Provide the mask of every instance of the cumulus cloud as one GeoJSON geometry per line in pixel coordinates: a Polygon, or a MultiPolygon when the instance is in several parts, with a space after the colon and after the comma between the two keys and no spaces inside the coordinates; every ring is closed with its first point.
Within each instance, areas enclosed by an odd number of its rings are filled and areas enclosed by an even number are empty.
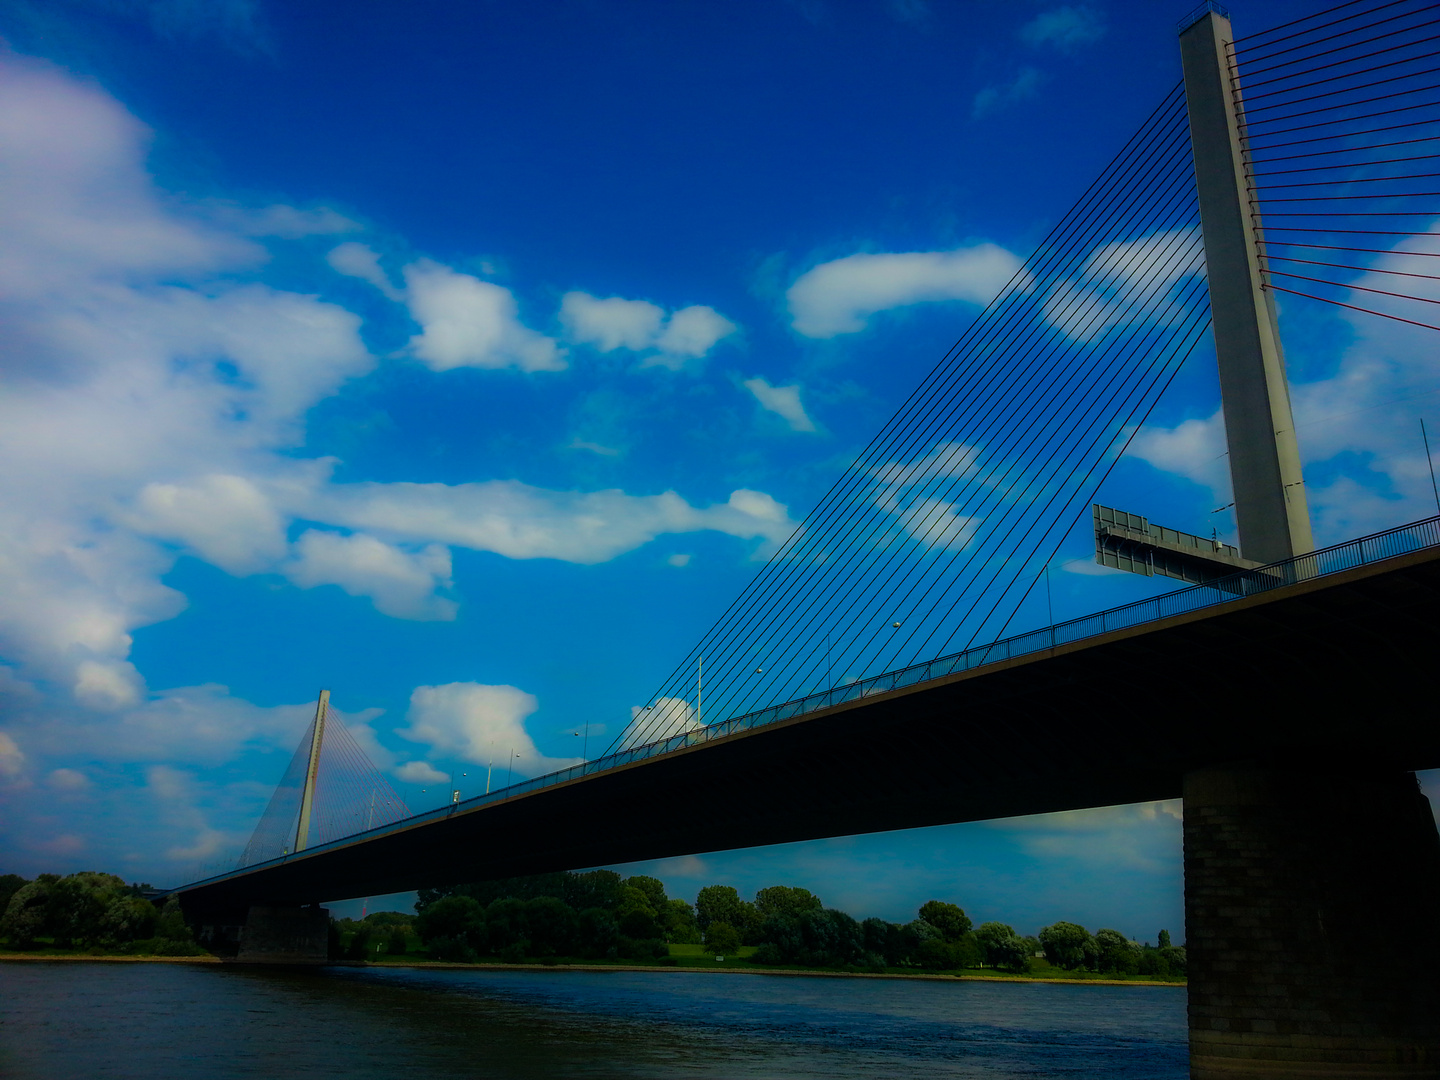
{"type": "Polygon", "coordinates": [[[339,273],[361,279],[375,287],[389,299],[399,302],[404,300],[404,292],[394,286],[389,276],[381,266],[379,254],[367,245],[357,241],[351,241],[337,246],[327,254],[327,261],[332,268],[339,273]]]}
{"type": "Polygon", "coordinates": [[[438,784],[448,779],[448,774],[441,772],[426,762],[417,760],[405,763],[395,770],[395,775],[403,781],[416,784],[427,785],[438,784]]]}
{"type": "Polygon", "coordinates": [[[81,771],[70,768],[58,768],[51,771],[47,778],[47,782],[53,789],[69,792],[77,792],[86,790],[92,786],[88,777],[81,771]]]}
{"type": "Polygon", "coordinates": [[[4,732],[0,732],[0,778],[12,781],[22,776],[25,770],[26,762],[25,756],[12,736],[4,732]]]}
{"type": "Polygon", "coordinates": [[[661,697],[649,706],[631,706],[631,719],[620,739],[621,749],[644,745],[703,727],[703,723],[694,706],[683,698],[661,697]]]}
{"type": "Polygon", "coordinates": [[[816,427],[804,408],[800,398],[800,387],[796,385],[774,387],[762,376],[743,381],[743,385],[756,399],[762,408],[783,418],[792,429],[799,432],[814,432],[816,427]]]}
{"type": "Polygon", "coordinates": [[[550,558],[584,564],[603,562],[663,534],[710,530],[761,542],[765,553],[783,543],[796,526],[786,507],[764,493],[740,488],[726,502],[697,508],[672,491],[646,497],[613,490],[594,492],[555,492],[508,480],[456,485],[407,483],[332,485],[314,491],[311,513],[329,522],[402,541],[425,539],[521,559],[550,558]]]}
{"type": "Polygon", "coordinates": [[[552,758],[540,754],[525,727],[525,719],[538,709],[536,697],[513,686],[459,682],[444,685],[417,687],[412,694],[408,714],[409,726],[396,732],[404,738],[429,745],[434,754],[459,758],[477,765],[502,765],[522,775],[537,775],[578,763],[580,759],[552,758]]]}
{"type": "Polygon", "coordinates": [[[865,329],[869,318],[879,312],[921,303],[955,300],[984,305],[1021,270],[1021,260],[1007,250],[988,242],[945,252],[857,254],[820,264],[803,274],[791,285],[786,295],[794,329],[805,337],[828,338],[865,329]]]}
{"type": "Polygon", "coordinates": [[[1075,341],[1093,342],[1115,327],[1141,324],[1172,325],[1188,318],[1190,309],[1180,303],[1175,293],[1183,281],[1204,272],[1204,251],[1198,227],[1159,231],[1139,238],[1102,244],[1092,252],[1078,273],[1053,286],[1042,308],[1045,320],[1075,341]]]}
{"type": "Polygon", "coordinates": [[[563,370],[567,365],[563,351],[554,340],[526,327],[520,320],[517,301],[510,290],[423,258],[405,267],[406,297],[412,317],[422,326],[422,333],[410,339],[411,352],[434,371],[445,371],[459,367],[496,368],[514,367],[526,372],[563,370]]]}
{"type": "Polygon", "coordinates": [[[972,117],[977,119],[991,114],[1006,106],[1036,97],[1046,78],[1045,74],[1036,68],[1027,65],[1019,70],[1011,79],[984,87],[977,92],[972,102],[972,117]]]}
{"type": "Polygon", "coordinates": [[[738,331],[737,325],[708,306],[695,305],[674,311],[667,317],[663,308],[647,301],[625,299],[620,297],[598,298],[582,291],[571,291],[562,298],[560,318],[567,340],[607,353],[622,349],[643,354],[640,366],[662,366],[678,371],[689,361],[703,358],[722,340],[738,331]]]}
{"type": "Polygon", "coordinates": [[[1102,16],[1090,6],[1064,6],[1042,12],[1021,27],[1019,34],[1021,41],[1033,47],[1048,47],[1068,53],[1095,42],[1104,36],[1105,30],[1102,16]]]}
{"type": "Polygon", "coordinates": [[[364,534],[346,535],[311,529],[302,534],[295,544],[295,560],[285,567],[285,575],[304,589],[327,584],[337,585],[351,595],[370,597],[380,612],[400,618],[419,620],[454,620],[458,606],[454,601],[434,596],[435,590],[451,586],[451,558],[447,549],[434,543],[411,553],[364,534]]]}
{"type": "Polygon", "coordinates": [[[171,483],[149,483],[142,488],[136,500],[136,513],[130,518],[140,532],[181,543],[205,560],[233,574],[248,574],[272,566],[287,552],[285,522],[272,501],[253,480],[240,476],[211,474],[186,485],[171,483]]]}

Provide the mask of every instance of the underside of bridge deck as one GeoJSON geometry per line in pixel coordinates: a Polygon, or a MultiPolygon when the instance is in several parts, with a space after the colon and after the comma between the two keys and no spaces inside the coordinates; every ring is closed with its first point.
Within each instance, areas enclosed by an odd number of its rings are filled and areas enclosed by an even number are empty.
{"type": "Polygon", "coordinates": [[[369,839],[335,845],[184,891],[186,907],[235,914],[255,903],[309,903],[474,880],[835,836],[1180,797],[1187,772],[1239,761],[1406,771],[1440,766],[1440,725],[1434,724],[1433,674],[1440,632],[1440,553],[1428,550],[904,689],[884,693],[480,807],[369,839]]]}

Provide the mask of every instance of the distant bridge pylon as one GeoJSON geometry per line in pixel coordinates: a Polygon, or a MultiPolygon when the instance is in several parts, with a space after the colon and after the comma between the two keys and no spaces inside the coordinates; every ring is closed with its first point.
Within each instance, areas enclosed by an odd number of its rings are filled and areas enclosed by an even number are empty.
{"type": "Polygon", "coordinates": [[[321,844],[409,818],[411,811],[330,707],[330,690],[321,690],[313,718],[237,864],[237,869],[305,850],[313,844],[321,844]]]}

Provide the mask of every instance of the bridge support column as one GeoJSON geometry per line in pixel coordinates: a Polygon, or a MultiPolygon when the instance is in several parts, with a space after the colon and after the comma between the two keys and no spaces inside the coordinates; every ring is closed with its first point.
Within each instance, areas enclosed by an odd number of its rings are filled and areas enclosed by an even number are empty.
{"type": "Polygon", "coordinates": [[[1192,1080],[1234,1080],[1241,1077],[1440,1077],[1440,841],[1430,807],[1411,773],[1377,770],[1238,767],[1192,772],[1184,780],[1186,946],[1189,960],[1189,1037],[1192,1080]]]}
{"type": "Polygon", "coordinates": [[[256,905],[249,909],[236,960],[241,963],[307,965],[325,964],[328,960],[329,918],[327,910],[314,904],[306,907],[256,905]]]}

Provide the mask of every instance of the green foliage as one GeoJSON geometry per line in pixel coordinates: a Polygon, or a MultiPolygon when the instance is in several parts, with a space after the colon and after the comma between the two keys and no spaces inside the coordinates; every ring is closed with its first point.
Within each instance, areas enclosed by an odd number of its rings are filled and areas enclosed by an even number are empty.
{"type": "Polygon", "coordinates": [[[193,946],[193,939],[174,900],[174,917],[168,920],[157,914],[154,905],[140,895],[148,886],[129,885],[114,875],[95,872],[82,872],[62,877],[45,873],[13,890],[0,917],[0,933],[15,948],[32,948],[40,937],[49,937],[58,948],[127,948],[134,942],[170,941],[187,948],[193,946]]]}
{"type": "Polygon", "coordinates": [[[693,906],[683,899],[669,899],[662,915],[667,941],[678,944],[700,944],[702,940],[693,906]]]}
{"type": "Polygon", "coordinates": [[[651,876],[636,875],[625,879],[622,883],[622,896],[624,889],[636,889],[644,896],[646,904],[658,913],[666,907],[668,900],[663,883],[658,879],[651,876]]]}
{"type": "Polygon", "coordinates": [[[612,959],[617,957],[620,937],[619,927],[612,913],[602,907],[591,907],[580,912],[578,918],[579,953],[584,957],[597,959],[612,959]]]}
{"type": "Polygon", "coordinates": [[[476,900],[469,896],[451,895],[433,901],[416,917],[415,930],[437,958],[447,959],[451,956],[440,956],[437,948],[452,955],[467,950],[476,954],[487,947],[487,929],[486,912],[476,900]]]}
{"type": "Polygon", "coordinates": [[[718,955],[734,955],[741,946],[740,932],[727,921],[717,920],[709,923],[704,933],[704,947],[706,952],[718,955]]]}
{"type": "Polygon", "coordinates": [[[388,955],[395,956],[404,955],[408,950],[408,939],[403,927],[394,927],[386,940],[385,950],[388,955]]]}
{"type": "Polygon", "coordinates": [[[983,956],[985,963],[1000,970],[1021,973],[1030,970],[1033,949],[1027,940],[1017,935],[1009,925],[997,922],[986,922],[974,931],[974,936],[983,956]]]}
{"type": "Polygon", "coordinates": [[[534,898],[525,905],[525,917],[530,944],[529,955],[543,957],[569,953],[575,951],[578,923],[578,914],[560,898],[547,896],[534,898]]]}
{"type": "Polygon", "coordinates": [[[820,899],[803,888],[783,886],[772,886],[758,890],[754,904],[761,921],[777,915],[796,917],[807,911],[816,911],[823,910],[823,905],[820,899]]]}
{"type": "Polygon", "coordinates": [[[1071,922],[1061,921],[1040,930],[1039,939],[1048,962],[1066,970],[1076,970],[1082,968],[1094,969],[1098,956],[1098,949],[1094,938],[1083,927],[1071,922]]]}
{"type": "Polygon", "coordinates": [[[635,939],[657,939],[662,933],[658,910],[651,904],[648,893],[627,884],[620,889],[620,900],[614,912],[622,934],[635,939]]]}
{"type": "Polygon", "coordinates": [[[49,875],[50,880],[45,880],[46,874],[18,889],[12,896],[0,921],[0,935],[5,936],[13,947],[24,949],[32,947],[38,937],[51,935],[50,902],[54,881],[59,880],[53,875],[49,875]]]}
{"type": "Polygon", "coordinates": [[[725,922],[733,928],[743,925],[746,921],[743,903],[735,887],[720,885],[710,885],[699,890],[695,906],[697,923],[702,932],[707,931],[712,922],[725,922]]]}
{"type": "Polygon", "coordinates": [[[1097,953],[1095,967],[1097,971],[1123,975],[1131,975],[1139,972],[1140,948],[1115,930],[1102,928],[1095,933],[1094,937],[1097,953]]]}
{"type": "Polygon", "coordinates": [[[16,874],[0,875],[0,918],[4,915],[11,897],[22,887],[29,884],[28,880],[16,874]]]}
{"type": "Polygon", "coordinates": [[[957,905],[936,900],[930,900],[919,908],[918,916],[937,930],[944,941],[957,944],[972,927],[972,923],[963,910],[957,905]]]}
{"type": "Polygon", "coordinates": [[[1171,947],[1171,937],[1169,931],[1165,929],[1161,929],[1158,934],[1157,943],[1158,948],[1167,948],[1171,947]]]}

